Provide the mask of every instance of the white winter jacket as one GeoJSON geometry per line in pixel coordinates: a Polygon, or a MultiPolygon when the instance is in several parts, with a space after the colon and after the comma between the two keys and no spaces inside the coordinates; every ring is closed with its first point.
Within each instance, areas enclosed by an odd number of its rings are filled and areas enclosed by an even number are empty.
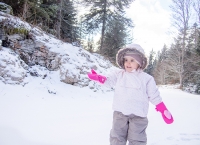
{"type": "Polygon", "coordinates": [[[104,84],[108,87],[114,87],[115,89],[114,97],[113,102],[113,110],[116,111],[122,112],[124,115],[128,115],[132,114],[143,117],[146,117],[148,112],[149,104],[149,100],[152,104],[156,105],[163,101],[162,100],[162,99],[159,92],[153,77],[142,71],[138,71],[134,70],[131,72],[127,72],[124,70],[116,70],[118,71],[112,73],[107,76],[107,79],[104,84]]]}

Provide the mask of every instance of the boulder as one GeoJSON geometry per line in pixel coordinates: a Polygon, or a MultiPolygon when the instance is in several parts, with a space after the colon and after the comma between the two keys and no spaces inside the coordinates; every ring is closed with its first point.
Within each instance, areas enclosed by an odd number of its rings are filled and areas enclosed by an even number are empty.
{"type": "Polygon", "coordinates": [[[13,11],[12,7],[2,2],[0,2],[0,11],[1,11],[5,13],[13,15],[13,11]]]}
{"type": "Polygon", "coordinates": [[[13,50],[2,47],[3,51],[0,51],[0,80],[5,83],[10,84],[21,84],[26,76],[27,74],[27,69],[26,71],[27,66],[19,57],[19,56],[14,53],[13,50]]]}

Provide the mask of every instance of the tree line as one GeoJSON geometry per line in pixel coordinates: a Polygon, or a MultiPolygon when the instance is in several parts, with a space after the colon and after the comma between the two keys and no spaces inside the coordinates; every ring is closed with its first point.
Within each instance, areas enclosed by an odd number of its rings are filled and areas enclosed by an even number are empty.
{"type": "MultiPolygon", "coordinates": [[[[45,31],[56,36],[58,38],[66,42],[79,44],[90,51],[95,51],[107,57],[111,62],[115,62],[115,56],[118,50],[125,45],[133,41],[130,32],[134,27],[131,19],[127,17],[125,11],[134,0],[0,0],[3,2],[11,6],[13,10],[14,15],[19,17],[23,20],[40,27],[45,31]],[[97,43],[95,43],[95,39],[97,39],[97,43]]],[[[200,22],[200,0],[172,0],[172,4],[170,7],[172,11],[172,16],[173,24],[178,31],[178,35],[174,37],[174,42],[169,46],[164,45],[159,52],[155,52],[152,50],[149,56],[149,64],[145,71],[150,74],[153,75],[157,83],[161,85],[178,83],[182,89],[190,84],[196,87],[196,92],[200,94],[200,30],[199,26],[200,22]]]]}
{"type": "Polygon", "coordinates": [[[115,55],[119,49],[132,40],[130,36],[130,28],[133,28],[133,23],[131,19],[126,17],[125,9],[129,7],[134,0],[3,0],[1,1],[9,5],[13,8],[14,15],[19,17],[23,20],[40,27],[45,31],[56,36],[58,38],[66,42],[72,43],[75,45],[82,45],[86,49],[93,51],[97,51],[108,58],[113,62],[115,61],[115,55]],[[93,42],[96,38],[97,43],[93,42]]]}
{"type": "Polygon", "coordinates": [[[178,29],[178,35],[174,39],[174,41],[168,48],[165,44],[162,49],[157,53],[152,50],[149,57],[149,65],[146,70],[150,74],[154,76],[157,83],[162,85],[167,84],[173,84],[177,83],[180,84],[180,89],[184,89],[189,86],[194,87],[196,93],[200,94],[200,26],[199,28],[200,20],[200,0],[172,0],[173,3],[170,7],[172,11],[173,25],[178,29]]]}

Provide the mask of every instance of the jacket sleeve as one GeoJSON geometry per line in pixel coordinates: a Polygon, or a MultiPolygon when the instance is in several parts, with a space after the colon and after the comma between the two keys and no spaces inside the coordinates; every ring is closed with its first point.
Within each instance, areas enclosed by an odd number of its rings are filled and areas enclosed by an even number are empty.
{"type": "Polygon", "coordinates": [[[118,70],[116,71],[117,70],[113,71],[109,74],[108,73],[107,78],[104,84],[106,87],[114,87],[117,81],[117,76],[119,72],[118,70]]]}
{"type": "Polygon", "coordinates": [[[158,103],[162,102],[162,97],[161,99],[160,93],[157,86],[156,85],[154,78],[153,79],[152,75],[147,83],[147,94],[150,102],[155,105],[160,104],[158,103]]]}

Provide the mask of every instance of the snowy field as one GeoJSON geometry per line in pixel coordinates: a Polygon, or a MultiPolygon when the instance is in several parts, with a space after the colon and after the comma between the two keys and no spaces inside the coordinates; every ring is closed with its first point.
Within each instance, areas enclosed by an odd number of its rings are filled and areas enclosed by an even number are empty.
{"type": "MultiPolygon", "coordinates": [[[[35,77],[27,77],[28,84],[24,86],[16,85],[6,85],[0,82],[0,145],[109,145],[109,134],[112,124],[112,104],[113,92],[94,92],[86,88],[81,88],[65,84],[55,80],[59,80],[58,72],[55,72],[44,79],[35,77]]],[[[160,88],[160,90],[163,100],[174,117],[174,123],[170,125],[165,124],[160,114],[156,112],[153,105],[150,105],[149,114],[148,113],[149,125],[147,131],[148,141],[148,145],[200,145],[200,113],[198,112],[200,109],[200,96],[186,93],[176,89],[168,89],[160,88]]]]}

